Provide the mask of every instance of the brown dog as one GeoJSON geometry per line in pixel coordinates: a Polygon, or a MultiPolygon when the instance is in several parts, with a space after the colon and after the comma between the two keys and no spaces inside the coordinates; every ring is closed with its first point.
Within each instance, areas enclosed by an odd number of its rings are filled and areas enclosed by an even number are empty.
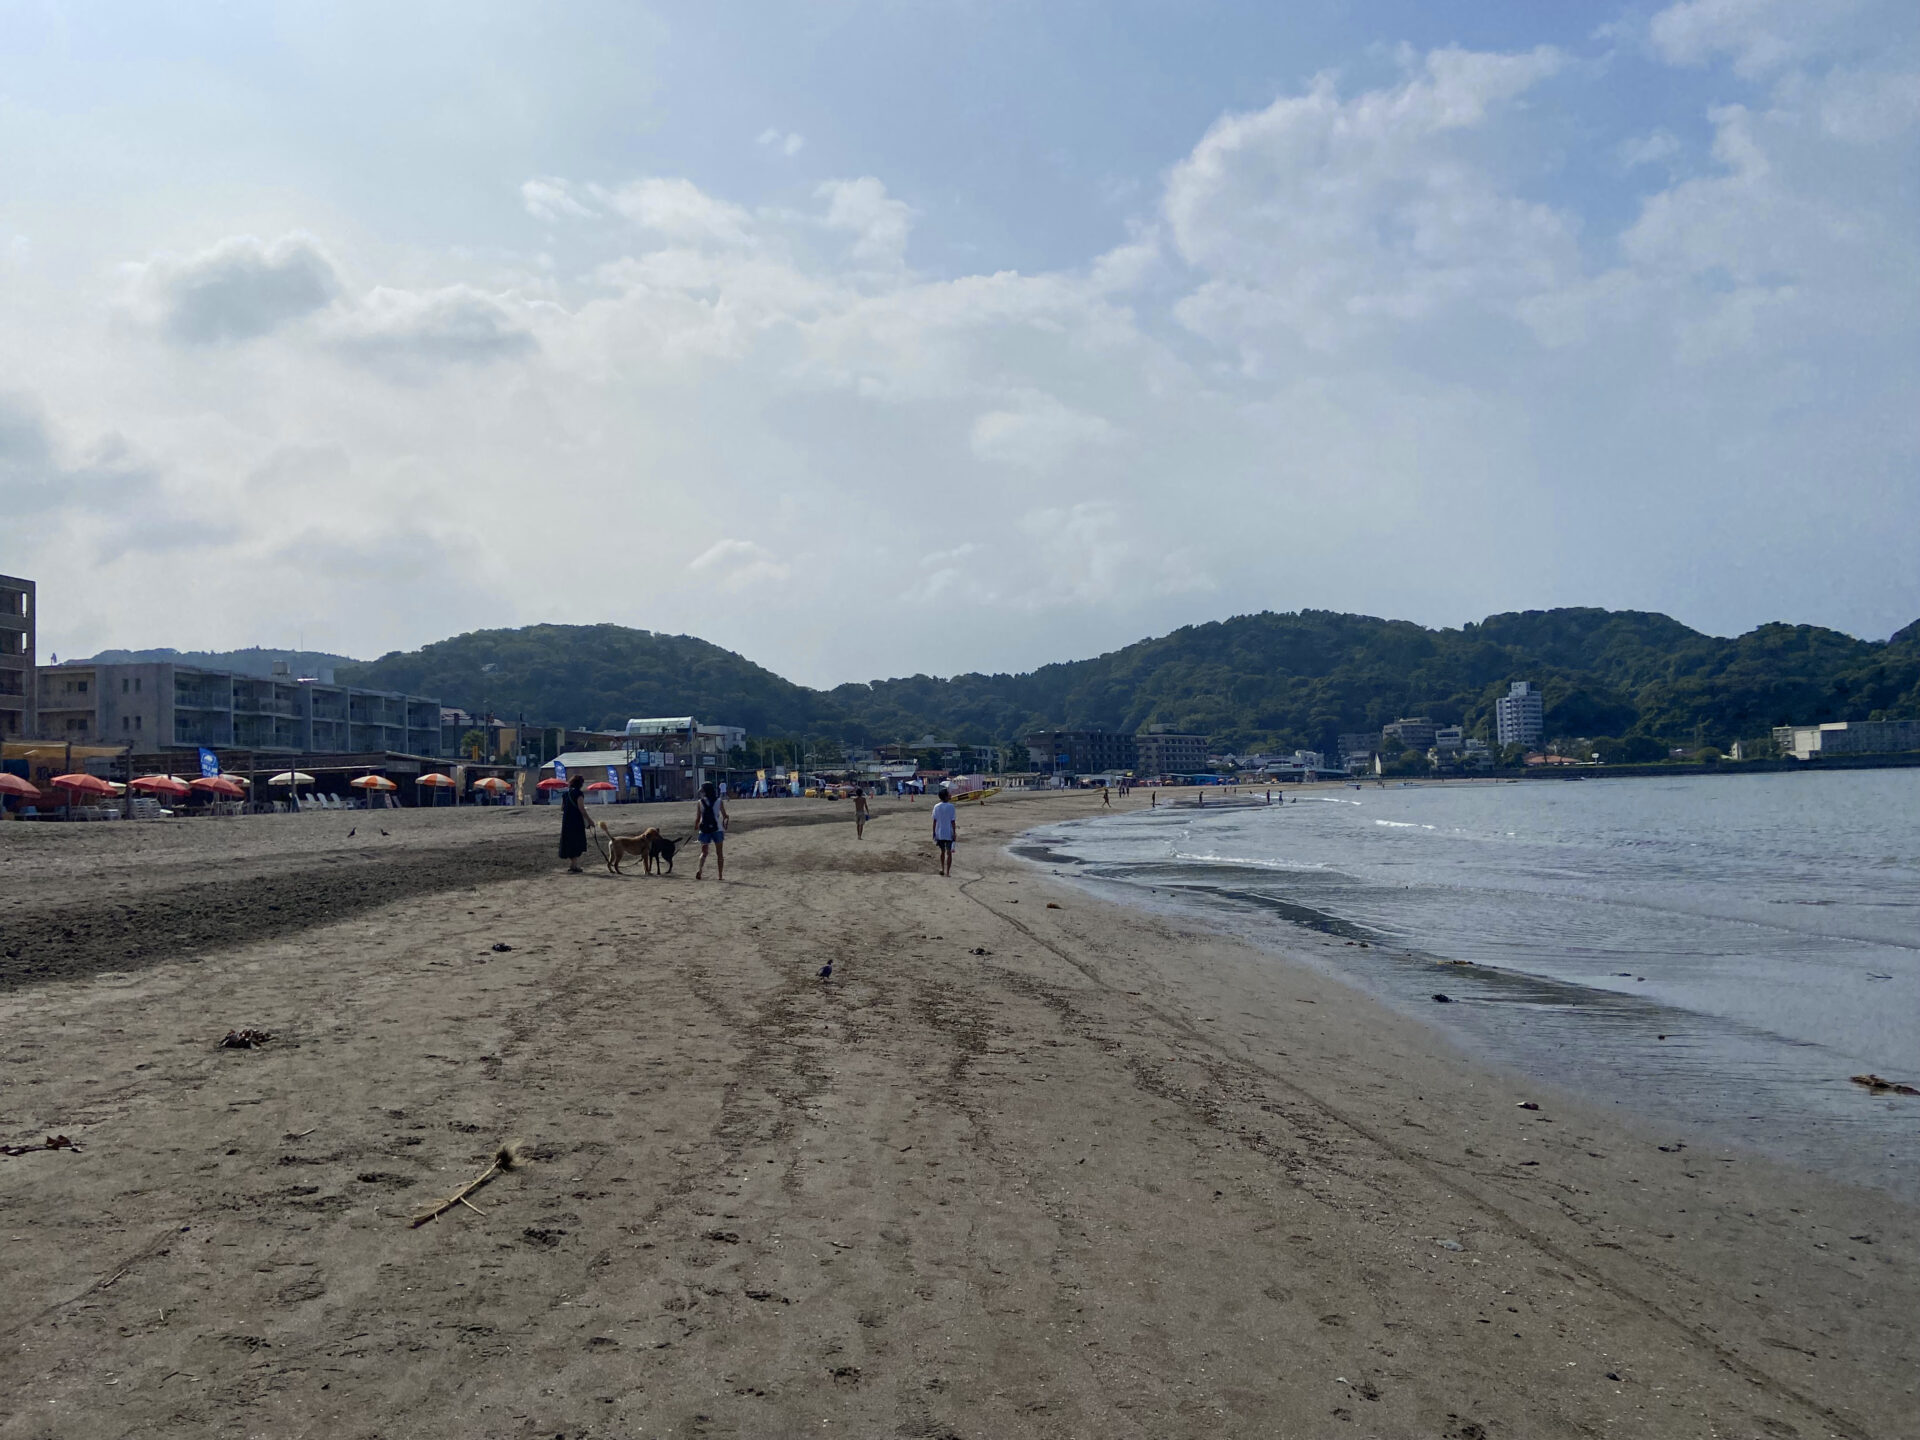
{"type": "Polygon", "coordinates": [[[661,838],[659,828],[651,827],[634,835],[614,835],[603,820],[597,824],[605,838],[607,849],[606,865],[609,871],[621,875],[621,863],[627,856],[637,855],[642,859],[646,874],[652,874],[656,847],[661,838]]]}

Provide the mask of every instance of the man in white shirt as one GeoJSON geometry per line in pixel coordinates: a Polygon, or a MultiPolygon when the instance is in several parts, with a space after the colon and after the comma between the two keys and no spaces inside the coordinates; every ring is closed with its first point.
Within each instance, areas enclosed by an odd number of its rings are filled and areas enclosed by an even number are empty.
{"type": "Polygon", "coordinates": [[[948,789],[942,787],[938,793],[938,801],[932,811],[933,837],[939,852],[940,872],[943,877],[950,877],[957,826],[957,807],[950,801],[948,789]]]}

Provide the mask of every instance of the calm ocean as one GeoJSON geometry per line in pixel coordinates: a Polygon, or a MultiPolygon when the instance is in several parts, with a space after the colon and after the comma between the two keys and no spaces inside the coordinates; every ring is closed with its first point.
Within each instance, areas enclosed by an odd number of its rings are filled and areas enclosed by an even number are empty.
{"type": "Polygon", "coordinates": [[[1198,911],[1256,939],[1282,942],[1295,924],[1370,943],[1370,949],[1340,947],[1331,966],[1343,977],[1507,1067],[1680,1124],[1692,1133],[1741,1143],[1920,1199],[1920,1098],[1871,1095],[1847,1077],[1866,1071],[1920,1085],[1920,769],[1815,774],[1404,786],[1323,792],[1270,808],[1140,811],[1043,828],[1027,844],[1079,879],[1143,903],[1198,911]]]}

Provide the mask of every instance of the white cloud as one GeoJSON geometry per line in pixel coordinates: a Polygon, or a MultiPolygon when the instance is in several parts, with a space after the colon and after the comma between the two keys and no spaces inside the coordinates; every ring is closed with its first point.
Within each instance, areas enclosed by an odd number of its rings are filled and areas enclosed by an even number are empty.
{"type": "Polygon", "coordinates": [[[829,202],[823,223],[831,230],[849,232],[856,236],[850,251],[852,258],[863,263],[890,266],[902,263],[914,216],[913,208],[889,196],[883,183],[870,176],[856,179],[829,181],[818,188],[815,195],[829,202]]]}
{"type": "Polygon", "coordinates": [[[797,133],[783,133],[776,128],[770,127],[757,136],[756,144],[789,158],[799,153],[806,143],[804,137],[797,133]]]}
{"type": "Polygon", "coordinates": [[[1820,54],[1847,34],[1850,23],[1862,8],[1858,0],[1681,0],[1653,16],[1647,31],[1655,52],[1670,65],[1698,66],[1720,56],[1730,56],[1737,71],[1752,78],[1820,54]]]}
{"type": "Polygon", "coordinates": [[[686,244],[746,245],[752,242],[752,220],[748,210],[713,198],[684,178],[649,177],[607,190],[595,187],[595,196],[636,225],[673,241],[686,244]]]}
{"type": "Polygon", "coordinates": [[[164,256],[129,269],[135,301],[170,339],[187,344],[218,344],[256,339],[326,307],[344,290],[344,281],[336,264],[313,237],[295,232],[266,243],[251,235],[234,236],[190,257],[164,256]]]}
{"type": "Polygon", "coordinates": [[[524,209],[535,218],[550,223],[572,218],[592,218],[598,213],[579,199],[568,181],[554,178],[535,178],[523,182],[520,192],[524,209]]]}
{"type": "Polygon", "coordinates": [[[728,591],[737,592],[758,584],[782,582],[790,578],[792,571],[789,564],[778,559],[772,551],[751,540],[732,538],[718,541],[689,562],[686,568],[701,578],[703,583],[714,584],[728,591]]]}
{"type": "Polygon", "coordinates": [[[1110,444],[1120,435],[1117,427],[1103,416],[1073,410],[1053,396],[1035,391],[1018,395],[1015,406],[987,411],[976,418],[970,430],[970,450],[980,459],[1043,473],[1055,470],[1084,446],[1110,444]]]}
{"type": "Polygon", "coordinates": [[[1634,169],[1645,166],[1664,164],[1680,155],[1682,147],[1677,137],[1665,129],[1657,129],[1642,135],[1631,137],[1618,145],[1615,151],[1616,159],[1623,169],[1634,169]]]}
{"type": "Polygon", "coordinates": [[[526,321],[514,313],[503,300],[464,284],[423,293],[380,287],[369,292],[335,327],[332,336],[347,348],[368,355],[436,361],[482,361],[522,354],[537,347],[526,321]]]}
{"type": "Polygon", "coordinates": [[[1471,142],[1531,89],[1563,68],[1560,53],[1543,47],[1521,55],[1486,55],[1451,49],[1432,52],[1399,86],[1343,98],[1331,76],[1256,113],[1230,116],[1216,123],[1169,179],[1163,207],[1173,245],[1203,279],[1179,310],[1182,319],[1204,337],[1258,348],[1261,334],[1278,331],[1325,350],[1385,324],[1430,318],[1457,304],[1509,303],[1557,284],[1578,264],[1572,220],[1546,204],[1524,199],[1477,159],[1471,142]]]}

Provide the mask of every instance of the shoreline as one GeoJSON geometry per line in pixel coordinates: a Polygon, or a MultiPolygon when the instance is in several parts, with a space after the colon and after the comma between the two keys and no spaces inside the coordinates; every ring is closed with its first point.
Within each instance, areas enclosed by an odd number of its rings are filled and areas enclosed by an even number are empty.
{"type": "MultiPolygon", "coordinates": [[[[1024,831],[1099,810],[1098,795],[1039,793],[963,808],[955,880],[934,875],[926,806],[887,800],[859,843],[844,812],[772,824],[787,801],[737,805],[728,883],[593,874],[486,879],[117,971],[0,989],[11,1044],[0,1140],[66,1132],[84,1148],[0,1159],[0,1229],[17,1282],[0,1301],[1,1376],[21,1401],[0,1436],[356,1433],[405,1425],[419,1434],[1185,1434],[1581,1435],[1610,1424],[1632,1434],[1899,1435],[1913,1406],[1916,1214],[1881,1197],[1745,1157],[1663,1149],[1622,1117],[1516,1092],[1516,1082],[1334,979],[1189,923],[1096,899],[1004,851],[1024,831]],[[524,1140],[530,1162],[420,1231],[406,1215],[471,1178],[506,1139],[524,1140]],[[276,1034],[257,1051],[214,1050],[221,1032],[250,1024],[276,1034]]],[[[130,915],[190,874],[246,900],[266,879],[344,893],[364,871],[326,816],[243,821],[155,844],[152,885],[100,840],[24,854],[0,833],[1,875],[45,874],[66,911],[94,888],[130,915]]],[[[484,831],[466,822],[391,827],[389,852],[438,867],[484,831]]],[[[535,814],[524,845],[551,847],[551,817],[535,814]]]]}

